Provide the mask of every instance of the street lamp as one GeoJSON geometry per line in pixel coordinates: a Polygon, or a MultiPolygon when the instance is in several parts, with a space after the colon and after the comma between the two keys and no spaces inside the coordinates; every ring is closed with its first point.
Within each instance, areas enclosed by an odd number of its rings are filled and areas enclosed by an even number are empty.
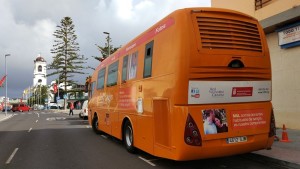
{"type": "Polygon", "coordinates": [[[5,91],[5,116],[7,116],[7,79],[8,81],[7,73],[6,58],[8,56],[10,56],[10,54],[5,54],[5,74],[6,78],[5,83],[6,90],[5,91]]]}
{"type": "Polygon", "coordinates": [[[110,33],[106,32],[102,32],[105,34],[107,34],[107,38],[108,48],[108,56],[110,56],[110,47],[109,43],[110,39],[110,33]]]}

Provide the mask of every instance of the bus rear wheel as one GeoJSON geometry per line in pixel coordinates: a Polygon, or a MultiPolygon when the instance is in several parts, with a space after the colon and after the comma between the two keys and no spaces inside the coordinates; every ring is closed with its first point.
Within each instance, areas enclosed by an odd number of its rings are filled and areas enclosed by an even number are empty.
{"type": "Polygon", "coordinates": [[[97,134],[101,134],[101,132],[98,128],[98,117],[96,116],[94,116],[92,120],[92,125],[93,131],[97,134]]]}
{"type": "Polygon", "coordinates": [[[124,144],[128,152],[133,153],[135,153],[136,150],[134,146],[133,139],[133,131],[131,123],[127,120],[125,123],[123,132],[123,136],[124,144]]]}

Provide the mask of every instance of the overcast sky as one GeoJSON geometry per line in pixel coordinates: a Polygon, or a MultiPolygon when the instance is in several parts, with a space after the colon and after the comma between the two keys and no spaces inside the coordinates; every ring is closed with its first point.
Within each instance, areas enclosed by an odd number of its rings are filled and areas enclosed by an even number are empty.
{"type": "MultiPolygon", "coordinates": [[[[87,64],[95,68],[100,63],[90,56],[99,56],[100,54],[95,45],[104,46],[106,35],[102,32],[109,32],[112,39],[112,44],[114,47],[123,46],[128,42],[168,14],[177,9],[189,7],[206,7],[210,6],[210,0],[0,0],[0,79],[5,75],[5,54],[12,54],[7,58],[8,86],[8,97],[13,98],[22,97],[23,90],[33,85],[33,74],[34,62],[39,52],[49,65],[52,61],[52,56],[50,52],[54,43],[54,39],[53,34],[63,17],[68,16],[72,18],[75,26],[75,32],[78,37],[77,41],[80,46],[80,53],[89,59],[87,64]]],[[[84,84],[85,78],[93,72],[89,70],[87,75],[80,76],[76,76],[76,80],[80,83],[84,84]]],[[[5,96],[5,86],[0,89],[0,96],[5,96]]],[[[56,77],[48,77],[48,85],[56,77]]]]}

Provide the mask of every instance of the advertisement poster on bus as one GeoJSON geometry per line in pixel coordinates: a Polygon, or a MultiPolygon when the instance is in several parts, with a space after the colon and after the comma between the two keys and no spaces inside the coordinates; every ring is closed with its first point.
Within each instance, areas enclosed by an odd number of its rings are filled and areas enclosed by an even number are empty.
{"type": "Polygon", "coordinates": [[[204,133],[207,134],[214,134],[228,132],[228,126],[226,114],[225,109],[204,109],[206,110],[202,110],[203,119],[204,133]]]}
{"type": "Polygon", "coordinates": [[[271,81],[189,81],[188,102],[190,104],[199,104],[222,103],[235,103],[261,101],[271,101],[271,81]]]}
{"type": "Polygon", "coordinates": [[[239,110],[231,111],[232,126],[233,130],[246,129],[256,128],[259,127],[267,125],[267,119],[266,114],[263,109],[250,109],[246,110],[239,110]]]}
{"type": "Polygon", "coordinates": [[[127,87],[125,88],[120,88],[119,93],[119,100],[118,107],[124,109],[135,109],[136,97],[136,87],[127,87]]]}

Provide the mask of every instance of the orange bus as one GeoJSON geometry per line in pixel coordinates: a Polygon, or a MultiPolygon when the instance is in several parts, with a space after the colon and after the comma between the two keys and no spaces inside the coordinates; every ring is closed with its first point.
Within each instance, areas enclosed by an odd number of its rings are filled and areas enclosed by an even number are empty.
{"type": "Polygon", "coordinates": [[[190,160],[226,156],[251,152],[262,149],[269,149],[273,143],[275,132],[275,121],[272,109],[271,98],[271,68],[269,52],[264,32],[257,20],[252,17],[236,11],[214,8],[188,8],[178,10],[170,14],[101,62],[92,75],[89,87],[89,123],[96,133],[103,132],[123,141],[126,148],[129,152],[133,152],[137,148],[155,156],[176,160],[190,160]]]}

